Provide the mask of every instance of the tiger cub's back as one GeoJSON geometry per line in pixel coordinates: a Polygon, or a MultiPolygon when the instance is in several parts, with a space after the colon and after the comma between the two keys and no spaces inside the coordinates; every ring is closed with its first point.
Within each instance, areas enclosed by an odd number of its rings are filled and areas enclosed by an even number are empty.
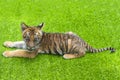
{"type": "Polygon", "coordinates": [[[84,52],[88,51],[92,53],[101,52],[107,50],[111,50],[112,53],[113,51],[114,53],[115,49],[110,47],[106,48],[96,49],[89,45],[83,40],[81,38],[74,34],[70,34],[56,33],[45,33],[44,31],[41,43],[40,48],[44,53],[59,54],[61,55],[66,54],[72,54],[70,53],[74,54],[76,53],[78,54],[82,52],[82,53],[86,53],[84,52]]]}
{"type": "Polygon", "coordinates": [[[56,33],[43,33],[43,38],[41,42],[41,46],[42,50],[46,53],[58,54],[62,55],[66,53],[69,53],[70,52],[72,47],[74,46],[74,48],[76,43],[77,45],[80,41],[80,38],[75,35],[70,34],[56,33]]]}

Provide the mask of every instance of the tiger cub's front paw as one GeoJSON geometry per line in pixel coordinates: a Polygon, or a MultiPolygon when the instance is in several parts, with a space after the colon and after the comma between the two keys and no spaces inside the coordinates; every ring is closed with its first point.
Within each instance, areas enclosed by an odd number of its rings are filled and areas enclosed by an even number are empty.
{"type": "Polygon", "coordinates": [[[5,51],[4,53],[3,51],[3,56],[6,57],[12,57],[11,51],[5,51]]]}
{"type": "Polygon", "coordinates": [[[6,41],[6,43],[5,41],[3,45],[7,47],[14,47],[14,43],[11,41],[6,41]]]}

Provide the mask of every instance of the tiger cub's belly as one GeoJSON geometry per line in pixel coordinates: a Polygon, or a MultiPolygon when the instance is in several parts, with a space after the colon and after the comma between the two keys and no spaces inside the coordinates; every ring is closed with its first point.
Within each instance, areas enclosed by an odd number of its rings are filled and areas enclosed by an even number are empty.
{"type": "Polygon", "coordinates": [[[72,43],[72,40],[71,39],[68,39],[67,41],[64,41],[64,44],[63,43],[58,44],[56,43],[56,45],[53,45],[54,46],[50,45],[48,46],[46,45],[45,47],[39,48],[38,53],[50,53],[50,54],[59,54],[59,55],[62,55],[67,53],[70,53],[71,50],[70,50],[72,46],[71,42],[72,43]],[[47,47],[46,47],[47,46],[47,47]]]}
{"type": "Polygon", "coordinates": [[[43,53],[48,54],[56,54],[63,55],[65,53],[60,50],[55,50],[57,51],[51,50],[38,50],[38,53],[45,54],[43,53]]]}

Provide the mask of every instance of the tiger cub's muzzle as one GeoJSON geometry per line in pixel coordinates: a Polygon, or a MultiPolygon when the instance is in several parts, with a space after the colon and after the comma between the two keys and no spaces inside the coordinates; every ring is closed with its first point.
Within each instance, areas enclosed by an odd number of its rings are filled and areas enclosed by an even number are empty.
{"type": "Polygon", "coordinates": [[[30,51],[35,51],[37,49],[34,47],[28,47],[26,48],[30,51]]]}

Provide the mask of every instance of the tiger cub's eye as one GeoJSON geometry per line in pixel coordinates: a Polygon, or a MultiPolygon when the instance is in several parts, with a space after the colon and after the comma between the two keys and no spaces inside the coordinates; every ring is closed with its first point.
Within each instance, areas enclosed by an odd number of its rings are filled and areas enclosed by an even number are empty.
{"type": "Polygon", "coordinates": [[[34,41],[35,42],[39,39],[37,38],[35,38],[34,41]]]}

